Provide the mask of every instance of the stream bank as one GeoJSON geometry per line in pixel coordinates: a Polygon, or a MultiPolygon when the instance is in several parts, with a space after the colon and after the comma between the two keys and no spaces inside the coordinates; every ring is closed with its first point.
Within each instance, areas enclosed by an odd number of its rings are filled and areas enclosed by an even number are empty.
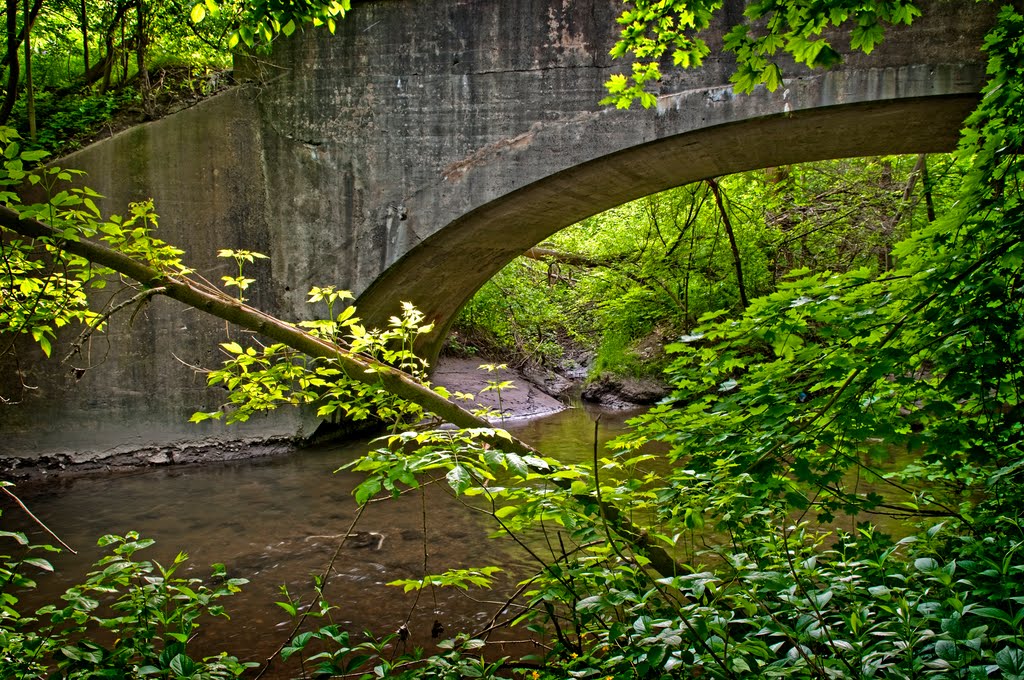
{"type": "MultiPolygon", "coordinates": [[[[45,456],[6,457],[0,460],[0,479],[23,482],[50,482],[55,479],[88,476],[97,476],[152,468],[189,466],[252,459],[279,457],[311,445],[344,442],[372,435],[377,428],[357,425],[338,429],[329,437],[306,436],[302,437],[246,438],[231,437],[231,429],[226,429],[224,437],[182,442],[178,444],[146,447],[126,446],[100,452],[69,451],[45,456]]],[[[500,382],[511,381],[513,385],[500,390],[501,406],[508,419],[520,420],[553,414],[566,408],[565,404],[547,394],[518,372],[504,368],[489,372],[479,368],[487,359],[446,359],[440,362],[433,376],[433,383],[447,387],[453,394],[457,391],[474,395],[474,400],[465,402],[469,408],[475,404],[497,410],[499,392],[495,390],[484,391],[490,381],[500,382]]]]}
{"type": "MultiPolygon", "coordinates": [[[[431,382],[446,387],[453,395],[458,392],[474,395],[464,403],[469,407],[479,406],[504,413],[504,423],[547,416],[563,410],[579,400],[611,409],[633,408],[656,401],[664,395],[655,382],[641,379],[603,377],[584,387],[585,368],[575,364],[567,370],[558,371],[533,365],[517,369],[504,367],[487,370],[482,365],[495,365],[485,358],[455,357],[447,356],[440,359],[431,382]],[[492,388],[498,384],[505,385],[499,390],[492,388]]],[[[332,436],[318,439],[316,435],[300,438],[280,437],[265,439],[233,439],[229,437],[181,443],[173,446],[125,447],[97,453],[69,452],[40,457],[11,457],[0,460],[0,478],[12,481],[51,481],[57,478],[103,475],[149,468],[189,466],[229,461],[276,457],[316,444],[347,441],[372,434],[374,430],[350,427],[336,431],[332,436]]]]}
{"type": "MultiPolygon", "coordinates": [[[[629,343],[617,353],[610,355],[563,334],[557,338],[557,347],[548,355],[524,352],[522,347],[504,342],[488,329],[479,327],[460,327],[453,331],[438,363],[434,381],[452,388],[453,384],[480,385],[480,380],[472,375],[474,367],[487,363],[505,363],[517,385],[527,385],[564,404],[586,403],[608,409],[633,409],[653,405],[671,393],[671,388],[661,373],[669,361],[663,347],[675,336],[669,329],[658,328],[629,343]]],[[[456,387],[463,391],[476,392],[470,387],[456,387]]]]}

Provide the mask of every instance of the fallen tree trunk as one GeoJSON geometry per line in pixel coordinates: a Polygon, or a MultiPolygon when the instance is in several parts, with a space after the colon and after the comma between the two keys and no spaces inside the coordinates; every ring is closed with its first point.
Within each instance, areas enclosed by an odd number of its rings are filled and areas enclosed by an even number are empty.
{"type": "MultiPolygon", "coordinates": [[[[162,272],[103,245],[85,240],[63,240],[57,230],[35,219],[23,219],[13,210],[0,206],[0,225],[23,236],[34,238],[47,238],[60,243],[59,248],[122,274],[149,288],[163,288],[162,295],[275,340],[309,356],[336,360],[349,379],[371,385],[378,385],[398,396],[418,404],[454,425],[472,428],[489,427],[489,423],[442,397],[403,372],[371,359],[349,352],[346,348],[310,334],[295,326],[247,305],[213,288],[184,276],[162,272]]],[[[518,442],[531,453],[537,453],[526,444],[518,442]]]]}
{"type": "Polygon", "coordinates": [[[539,247],[533,247],[523,253],[524,257],[537,260],[590,268],[605,266],[624,260],[626,256],[615,256],[604,258],[595,258],[580,254],[539,247]]]}
{"type": "MultiPolygon", "coordinates": [[[[0,226],[28,238],[48,240],[60,249],[112,270],[137,282],[148,289],[160,289],[160,294],[284,344],[311,357],[334,360],[349,379],[379,388],[414,403],[452,424],[462,428],[490,428],[491,424],[437,393],[404,372],[365,356],[353,353],[343,346],[315,336],[293,325],[247,305],[208,285],[185,276],[161,271],[104,245],[86,240],[67,240],[61,232],[38,220],[22,217],[14,210],[0,205],[0,226]]],[[[616,507],[600,502],[602,513],[620,535],[648,557],[654,570],[667,576],[683,572],[683,568],[664,549],[649,544],[645,533],[635,528],[616,507]]],[[[542,455],[527,443],[512,436],[500,439],[500,446],[510,452],[538,456],[542,455]]],[[[567,480],[553,480],[565,489],[568,485],[567,480]]],[[[533,470],[543,475],[547,470],[538,467],[533,470]]]]}

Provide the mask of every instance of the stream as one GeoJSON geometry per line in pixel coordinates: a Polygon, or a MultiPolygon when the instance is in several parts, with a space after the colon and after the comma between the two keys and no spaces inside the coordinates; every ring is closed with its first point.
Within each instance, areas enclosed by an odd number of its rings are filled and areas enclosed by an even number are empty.
{"type": "MultiPolygon", "coordinates": [[[[284,456],[190,466],[154,468],[99,477],[56,479],[16,490],[31,510],[79,554],[52,557],[57,574],[43,574],[29,604],[56,603],[66,587],[81,581],[92,563],[104,553],[95,543],[102,534],[136,531],[157,543],[136,557],[169,564],[180,549],[190,554],[182,575],[205,578],[214,562],[225,563],[229,575],[250,580],[241,593],[222,601],[232,618],[205,621],[194,655],[227,651],[243,660],[262,661],[288,638],[294,621],[274,602],[282,599],[282,584],[294,599],[309,602],[314,575],[322,574],[355,516],[356,506],[350,493],[363,476],[336,470],[368,450],[366,440],[298,451],[284,456]]],[[[468,509],[435,485],[388,501],[371,503],[355,528],[361,533],[339,550],[326,593],[332,603],[334,622],[355,634],[368,630],[379,636],[394,632],[406,621],[410,634],[408,646],[435,650],[431,633],[436,621],[444,626],[444,637],[484,630],[495,617],[508,618],[504,598],[537,566],[512,540],[487,538],[494,527],[489,517],[468,509]],[[501,565],[494,590],[427,589],[419,596],[385,584],[396,579],[419,579],[426,563],[426,574],[448,569],[501,565]]],[[[614,411],[586,406],[535,418],[509,421],[505,427],[549,456],[567,462],[586,462],[593,455],[594,420],[599,417],[601,444],[624,431],[624,421],[639,411],[614,411]]],[[[35,542],[52,542],[7,499],[2,504],[4,529],[28,531],[35,542]]],[[[294,678],[299,668],[276,663],[263,678],[294,678]]],[[[501,630],[492,639],[511,641],[501,630]]],[[[521,644],[508,652],[528,653],[521,644]]],[[[899,527],[885,527],[892,533],[903,533],[899,527]]]]}
{"type": "MultiPolygon", "coordinates": [[[[41,576],[30,603],[58,602],[65,588],[81,580],[93,562],[104,553],[95,543],[102,534],[123,534],[131,529],[157,543],[135,557],[169,564],[180,549],[189,552],[183,575],[204,578],[213,562],[225,563],[229,575],[250,580],[241,593],[222,601],[232,618],[203,622],[200,652],[211,654],[224,650],[244,660],[264,660],[287,638],[294,620],[273,602],[284,599],[279,588],[285,584],[292,597],[308,602],[313,575],[322,573],[355,516],[356,506],[350,493],[363,476],[335,470],[368,450],[366,440],[294,452],[285,456],[191,466],[153,468],[108,476],[58,479],[16,490],[31,510],[79,554],[52,556],[57,574],[41,576]]],[[[511,593],[521,577],[534,567],[512,541],[486,538],[494,528],[485,515],[468,510],[437,487],[428,487],[426,495],[412,494],[368,506],[357,526],[363,540],[348,541],[338,555],[326,594],[337,607],[333,620],[354,633],[369,630],[380,636],[395,631],[409,618],[410,644],[432,650],[431,630],[436,620],[445,627],[445,636],[482,630],[502,607],[501,593],[511,593]],[[427,571],[435,574],[445,569],[502,565],[494,591],[448,589],[424,590],[420,597],[385,584],[396,579],[421,578],[424,564],[424,523],[428,548],[427,571]]],[[[566,410],[543,417],[508,422],[505,427],[552,457],[568,461],[588,460],[593,450],[594,420],[600,413],[601,442],[618,435],[633,412],[598,410],[587,407],[566,410]]],[[[3,501],[3,528],[29,531],[35,542],[54,542],[31,525],[14,503],[3,501]]],[[[291,677],[288,671],[278,664],[266,677],[291,677]]]]}

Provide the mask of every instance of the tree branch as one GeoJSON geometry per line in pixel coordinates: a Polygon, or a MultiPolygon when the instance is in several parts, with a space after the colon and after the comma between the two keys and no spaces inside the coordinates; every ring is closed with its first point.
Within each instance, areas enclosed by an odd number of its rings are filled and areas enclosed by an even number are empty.
{"type": "Polygon", "coordinates": [[[745,310],[749,305],[749,301],[747,297],[744,283],[741,259],[730,218],[723,202],[718,182],[714,179],[704,180],[710,188],[712,192],[723,221],[724,227],[726,231],[732,252],[734,265],[736,273],[741,306],[745,310]]]}
{"type": "MultiPolygon", "coordinates": [[[[490,428],[491,424],[440,395],[407,374],[370,358],[354,354],[340,345],[315,336],[185,276],[162,272],[101,244],[85,240],[64,240],[62,233],[35,219],[23,218],[14,210],[0,205],[0,226],[26,237],[48,239],[61,249],[126,276],[151,289],[160,288],[165,296],[286,345],[311,357],[335,360],[348,379],[378,387],[420,406],[448,422],[461,428],[490,428]]],[[[613,504],[600,503],[601,512],[620,534],[647,556],[653,569],[666,576],[683,573],[685,568],[663,549],[649,543],[645,535],[613,504]]],[[[500,438],[500,446],[514,453],[539,456],[539,451],[517,438],[500,438]]],[[[567,480],[553,480],[560,486],[567,487],[567,480]]],[[[534,468],[540,475],[549,471],[544,468],[534,468]]]]}
{"type": "MultiPolygon", "coordinates": [[[[155,295],[161,294],[165,293],[165,289],[161,287],[155,288],[148,288],[138,293],[129,299],[121,302],[103,313],[92,322],[78,337],[62,361],[64,363],[68,362],[74,354],[79,352],[84,342],[112,316],[122,309],[136,303],[140,304],[155,295]]],[[[135,315],[133,312],[133,319],[135,315]]]]}

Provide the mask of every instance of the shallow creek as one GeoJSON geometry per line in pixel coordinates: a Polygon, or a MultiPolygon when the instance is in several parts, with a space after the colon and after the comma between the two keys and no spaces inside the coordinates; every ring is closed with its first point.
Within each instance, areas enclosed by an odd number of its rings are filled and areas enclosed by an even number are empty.
{"type": "MultiPolygon", "coordinates": [[[[56,602],[66,587],[82,579],[90,564],[102,554],[95,541],[102,534],[135,531],[157,542],[137,557],[169,564],[180,549],[190,554],[183,575],[205,578],[212,563],[224,562],[230,575],[250,579],[242,593],[223,601],[233,619],[206,622],[198,651],[209,654],[225,650],[245,660],[262,661],[287,639],[294,621],[273,602],[284,599],[279,588],[285,584],[293,598],[309,602],[313,576],[323,572],[357,512],[351,493],[361,476],[336,470],[368,450],[366,440],[336,446],[303,450],[285,456],[188,467],[165,467],[99,477],[58,480],[18,490],[29,507],[80,555],[55,557],[58,574],[43,577],[31,603],[56,602]]],[[[333,620],[355,634],[368,630],[383,636],[407,622],[410,633],[408,644],[432,649],[431,630],[437,620],[446,634],[482,632],[499,612],[502,620],[510,615],[502,606],[520,579],[537,567],[511,540],[486,538],[494,528],[485,515],[468,509],[435,486],[425,491],[369,505],[355,530],[363,532],[339,551],[326,593],[334,605],[333,620]],[[396,579],[419,579],[425,573],[496,564],[503,566],[495,591],[446,589],[424,590],[420,597],[385,584],[396,579]]],[[[567,462],[589,462],[593,452],[594,422],[599,415],[601,444],[623,431],[625,419],[637,413],[586,408],[505,423],[507,428],[548,455],[567,462]]],[[[28,530],[32,528],[18,507],[3,502],[3,528],[28,530]]],[[[264,678],[294,677],[298,670],[277,665],[264,678]]],[[[33,529],[36,542],[53,542],[33,529]]]]}
{"type": "MultiPolygon", "coordinates": [[[[263,660],[288,636],[293,620],[273,602],[284,599],[279,588],[286,584],[292,596],[308,602],[313,575],[322,573],[356,514],[351,492],[361,476],[334,470],[368,450],[366,440],[336,446],[310,449],[279,457],[188,467],[165,467],[107,476],[60,480],[18,490],[25,503],[78,554],[54,557],[59,574],[41,578],[39,595],[57,603],[64,588],[81,579],[93,561],[104,553],[95,544],[100,535],[133,530],[157,543],[136,557],[168,564],[180,549],[189,553],[185,576],[205,577],[211,563],[224,562],[230,575],[250,579],[242,593],[223,601],[233,619],[204,623],[203,652],[227,651],[246,660],[263,660]]],[[[481,631],[502,607],[501,594],[513,591],[520,576],[531,568],[521,550],[509,541],[487,539],[493,528],[484,515],[467,509],[436,488],[428,488],[426,495],[414,494],[368,506],[356,529],[368,534],[341,549],[326,593],[338,607],[333,620],[355,633],[370,629],[380,635],[393,632],[409,618],[410,645],[431,647],[431,627],[439,620],[447,634],[481,631]],[[384,584],[393,580],[422,577],[424,564],[424,517],[426,528],[428,574],[454,567],[504,566],[496,591],[446,589],[424,590],[410,619],[416,595],[384,584]]],[[[630,413],[576,408],[538,418],[508,422],[505,427],[552,457],[567,460],[590,459],[595,419],[599,413],[602,442],[619,433],[630,413]]],[[[4,529],[31,529],[19,509],[7,501],[2,505],[4,529]]],[[[32,531],[34,541],[53,542],[37,531],[32,531]]],[[[288,677],[283,670],[263,677],[288,677]]]]}

